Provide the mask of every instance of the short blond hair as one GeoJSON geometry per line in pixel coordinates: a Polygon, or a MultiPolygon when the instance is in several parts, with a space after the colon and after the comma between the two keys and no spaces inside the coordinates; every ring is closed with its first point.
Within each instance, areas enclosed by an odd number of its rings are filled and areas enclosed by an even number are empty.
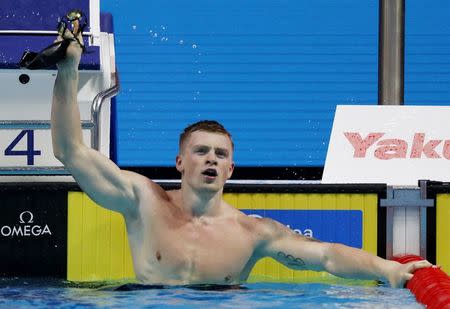
{"type": "Polygon", "coordinates": [[[231,134],[227,131],[223,125],[216,121],[212,120],[204,120],[191,124],[184,129],[179,138],[179,149],[181,150],[184,146],[185,142],[192,133],[196,131],[201,131],[222,134],[228,136],[231,142],[232,148],[234,151],[234,145],[231,134]]]}

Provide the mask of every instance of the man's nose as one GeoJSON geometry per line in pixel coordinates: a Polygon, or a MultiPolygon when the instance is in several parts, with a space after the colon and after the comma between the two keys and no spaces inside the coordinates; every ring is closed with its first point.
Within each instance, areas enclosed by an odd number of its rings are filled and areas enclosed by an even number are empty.
{"type": "Polygon", "coordinates": [[[218,161],[217,163],[217,158],[215,154],[216,153],[210,152],[209,152],[206,159],[207,159],[206,163],[209,164],[213,165],[217,165],[218,161]]]}

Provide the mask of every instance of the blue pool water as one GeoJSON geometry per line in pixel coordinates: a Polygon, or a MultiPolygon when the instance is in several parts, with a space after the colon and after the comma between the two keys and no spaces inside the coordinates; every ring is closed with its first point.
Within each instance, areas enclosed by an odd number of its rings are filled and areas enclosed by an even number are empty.
{"type": "Polygon", "coordinates": [[[62,281],[37,279],[16,279],[0,279],[0,308],[7,308],[164,308],[292,308],[424,308],[415,301],[414,297],[407,289],[395,289],[383,286],[334,285],[320,284],[303,284],[255,283],[243,285],[247,289],[217,291],[205,290],[196,290],[184,287],[123,291],[105,290],[104,287],[82,285],[78,286],[62,281]]]}

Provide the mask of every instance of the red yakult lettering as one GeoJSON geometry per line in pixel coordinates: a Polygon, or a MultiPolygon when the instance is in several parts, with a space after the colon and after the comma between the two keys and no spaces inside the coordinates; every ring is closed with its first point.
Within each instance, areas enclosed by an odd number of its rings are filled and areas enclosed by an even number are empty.
{"type": "MultiPolygon", "coordinates": [[[[363,139],[360,133],[356,132],[344,132],[344,135],[353,147],[354,149],[353,158],[365,158],[368,150],[376,143],[377,148],[374,150],[373,155],[380,160],[401,159],[407,158],[408,149],[409,145],[405,140],[397,138],[393,139],[387,139],[379,140],[386,134],[382,132],[371,132],[363,139]]],[[[411,144],[412,144],[409,158],[418,159],[422,158],[422,153],[425,158],[435,159],[444,158],[450,161],[450,140],[435,139],[425,140],[425,133],[415,133],[411,144]],[[435,149],[444,141],[441,156],[435,149]]]]}
{"type": "Polygon", "coordinates": [[[366,152],[369,147],[371,146],[385,134],[386,133],[369,133],[365,139],[362,139],[360,133],[344,132],[345,137],[347,138],[354,148],[354,153],[353,157],[358,158],[362,158],[366,156],[366,152]]]}
{"type": "Polygon", "coordinates": [[[383,160],[387,160],[395,158],[405,158],[407,153],[408,145],[405,140],[397,139],[388,139],[380,141],[376,144],[382,147],[376,148],[374,155],[379,159],[383,160]]]}
{"type": "Polygon", "coordinates": [[[443,141],[441,140],[431,140],[427,143],[424,146],[425,134],[423,133],[416,133],[414,136],[413,144],[410,157],[413,158],[421,158],[422,152],[424,153],[427,158],[441,158],[438,154],[434,149],[443,141]]]}
{"type": "Polygon", "coordinates": [[[443,153],[444,158],[448,160],[450,160],[450,141],[448,140],[446,140],[444,144],[443,153]]]}

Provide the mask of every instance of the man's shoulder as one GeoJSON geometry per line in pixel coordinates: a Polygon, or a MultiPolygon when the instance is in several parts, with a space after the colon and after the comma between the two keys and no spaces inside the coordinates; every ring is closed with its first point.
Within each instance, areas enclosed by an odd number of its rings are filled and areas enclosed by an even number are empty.
{"type": "Polygon", "coordinates": [[[145,196],[149,197],[154,196],[152,197],[167,199],[168,195],[166,191],[158,184],[152,180],[147,177],[132,171],[124,170],[122,171],[132,183],[135,190],[139,197],[145,196]]]}
{"type": "Polygon", "coordinates": [[[239,210],[238,221],[242,228],[248,232],[254,234],[258,239],[263,240],[268,239],[274,232],[278,230],[280,224],[277,222],[269,218],[261,218],[257,217],[249,216],[240,211],[239,210]]]}

